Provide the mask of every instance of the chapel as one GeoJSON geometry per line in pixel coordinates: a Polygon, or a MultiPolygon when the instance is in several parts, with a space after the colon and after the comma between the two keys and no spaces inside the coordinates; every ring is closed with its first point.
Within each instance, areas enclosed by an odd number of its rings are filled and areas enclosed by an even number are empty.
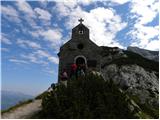
{"type": "MultiPolygon", "coordinates": [[[[82,23],[83,21],[82,17],[79,21],[80,23],[72,29],[72,33],[71,38],[70,40],[60,47],[60,52],[58,53],[59,61],[58,81],[60,81],[60,75],[65,68],[66,70],[69,75],[72,74],[71,71],[71,66],[73,63],[78,65],[80,64],[84,64],[87,70],[101,71],[102,64],[104,60],[103,59],[103,52],[105,51],[106,47],[96,45],[95,43],[90,40],[90,32],[88,28],[82,23]]],[[[106,51],[105,54],[107,53],[106,51]]],[[[107,49],[108,51],[108,48],[107,49]]]]}

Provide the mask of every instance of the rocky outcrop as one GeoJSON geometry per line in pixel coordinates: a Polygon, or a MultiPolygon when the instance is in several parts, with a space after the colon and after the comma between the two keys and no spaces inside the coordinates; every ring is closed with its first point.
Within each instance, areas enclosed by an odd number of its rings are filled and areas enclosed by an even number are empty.
{"type": "Polygon", "coordinates": [[[156,61],[159,61],[159,51],[152,51],[143,49],[136,47],[129,46],[127,49],[127,50],[138,54],[144,57],[145,58],[156,61]]]}
{"type": "Polygon", "coordinates": [[[103,78],[104,76],[105,80],[113,81],[114,83],[118,85],[124,90],[128,93],[132,95],[132,96],[136,96],[139,100],[140,103],[143,104],[147,103],[148,104],[155,108],[156,107],[157,109],[158,105],[159,87],[159,83],[158,72],[154,71],[148,71],[144,69],[144,68],[137,65],[125,65],[119,66],[115,64],[111,64],[106,66],[102,70],[103,78]]]}

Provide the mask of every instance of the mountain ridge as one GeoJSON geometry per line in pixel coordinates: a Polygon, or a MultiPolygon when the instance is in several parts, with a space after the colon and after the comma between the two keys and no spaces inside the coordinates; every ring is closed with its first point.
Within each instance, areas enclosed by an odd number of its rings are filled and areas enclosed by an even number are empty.
{"type": "Polygon", "coordinates": [[[20,102],[22,102],[26,100],[31,99],[34,97],[30,95],[29,95],[19,92],[12,91],[6,90],[2,90],[1,93],[1,110],[5,110],[11,107],[12,106],[13,106],[19,103],[20,102]]]}
{"type": "Polygon", "coordinates": [[[148,59],[156,61],[159,61],[159,51],[153,51],[145,49],[144,49],[137,47],[132,46],[128,46],[127,49],[127,50],[138,54],[148,59]]]}

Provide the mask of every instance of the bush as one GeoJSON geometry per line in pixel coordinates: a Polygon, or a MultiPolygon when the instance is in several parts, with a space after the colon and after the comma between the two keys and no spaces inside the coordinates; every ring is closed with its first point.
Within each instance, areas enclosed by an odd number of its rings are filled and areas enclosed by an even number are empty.
{"type": "Polygon", "coordinates": [[[134,113],[129,110],[128,106],[129,102],[126,99],[126,95],[120,92],[117,86],[111,83],[105,82],[102,77],[90,74],[85,77],[80,78],[77,80],[73,79],[68,81],[68,84],[66,88],[63,84],[57,86],[56,91],[51,92],[47,94],[43,97],[42,104],[44,116],[44,118],[55,118],[55,119],[59,118],[63,119],[63,118],[67,119],[71,118],[73,119],[94,118],[104,118],[102,119],[109,118],[135,118],[134,113]]]}

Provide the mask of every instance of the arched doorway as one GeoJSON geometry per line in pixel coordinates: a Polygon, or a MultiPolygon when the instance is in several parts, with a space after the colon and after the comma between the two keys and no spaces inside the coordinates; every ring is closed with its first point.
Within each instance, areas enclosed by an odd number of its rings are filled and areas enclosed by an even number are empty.
{"type": "Polygon", "coordinates": [[[74,58],[74,63],[79,64],[85,64],[87,67],[87,61],[86,57],[83,56],[83,55],[79,55],[74,58]]]}
{"type": "Polygon", "coordinates": [[[76,60],[76,64],[79,65],[81,64],[85,64],[85,59],[81,57],[78,57],[76,60]]]}
{"type": "Polygon", "coordinates": [[[82,70],[83,68],[84,72],[86,72],[87,66],[87,61],[86,57],[83,56],[83,55],[79,55],[74,58],[74,63],[78,65],[76,66],[79,66],[82,70]]]}

